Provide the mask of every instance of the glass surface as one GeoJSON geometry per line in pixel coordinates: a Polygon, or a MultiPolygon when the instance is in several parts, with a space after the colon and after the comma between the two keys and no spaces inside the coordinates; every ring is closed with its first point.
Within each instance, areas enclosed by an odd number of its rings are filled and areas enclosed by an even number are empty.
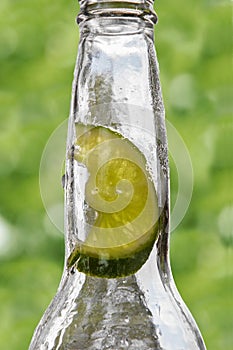
{"type": "Polygon", "coordinates": [[[183,349],[196,350],[205,348],[200,332],[175,287],[170,269],[169,254],[169,176],[166,133],[158,66],[153,39],[153,24],[147,10],[139,18],[135,4],[131,3],[133,8],[117,10],[98,10],[98,16],[88,8],[87,14],[79,16],[81,34],[73,87],[67,144],[65,187],[66,262],[62,279],[57,294],[47,310],[35,332],[30,349],[90,350],[102,349],[179,350],[183,349]]]}

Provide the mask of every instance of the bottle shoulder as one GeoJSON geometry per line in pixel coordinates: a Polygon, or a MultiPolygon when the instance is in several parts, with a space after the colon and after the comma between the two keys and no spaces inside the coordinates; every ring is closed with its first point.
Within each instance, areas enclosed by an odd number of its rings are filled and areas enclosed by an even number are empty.
{"type": "Polygon", "coordinates": [[[110,279],[105,279],[83,276],[77,272],[65,279],[63,285],[51,305],[47,313],[46,328],[39,329],[29,350],[43,350],[46,345],[48,349],[93,350],[100,349],[104,350],[116,348],[120,350],[128,349],[135,350],[178,350],[182,349],[199,350],[205,350],[205,348],[197,331],[187,322],[184,309],[175,305],[168,292],[162,286],[157,285],[158,290],[155,294],[151,293],[147,294],[143,291],[135,274],[126,278],[110,279]],[[66,300],[62,297],[66,294],[66,300]]]}

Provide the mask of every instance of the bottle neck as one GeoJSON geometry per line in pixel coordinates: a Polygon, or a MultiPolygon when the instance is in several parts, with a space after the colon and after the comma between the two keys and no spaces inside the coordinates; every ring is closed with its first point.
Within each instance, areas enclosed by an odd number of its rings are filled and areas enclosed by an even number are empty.
{"type": "Polygon", "coordinates": [[[113,18],[128,17],[138,17],[144,19],[147,25],[152,26],[157,23],[157,16],[153,8],[154,0],[127,0],[123,1],[115,0],[80,0],[80,12],[77,18],[77,23],[79,24],[83,22],[94,17],[109,17],[113,18]]]}

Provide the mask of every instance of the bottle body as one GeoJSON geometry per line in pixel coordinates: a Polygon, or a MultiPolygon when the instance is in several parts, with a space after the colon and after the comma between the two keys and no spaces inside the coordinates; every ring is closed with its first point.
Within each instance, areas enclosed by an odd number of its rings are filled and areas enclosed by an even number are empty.
{"type": "Polygon", "coordinates": [[[158,73],[158,66],[153,39],[153,22],[137,15],[135,7],[124,16],[119,12],[113,16],[93,15],[80,22],[81,34],[73,87],[67,146],[66,182],[65,187],[66,248],[64,273],[57,294],[47,310],[33,337],[30,349],[91,350],[104,349],[177,350],[183,349],[196,350],[205,348],[200,332],[175,287],[170,270],[169,259],[169,177],[167,147],[163,105],[158,73]]]}

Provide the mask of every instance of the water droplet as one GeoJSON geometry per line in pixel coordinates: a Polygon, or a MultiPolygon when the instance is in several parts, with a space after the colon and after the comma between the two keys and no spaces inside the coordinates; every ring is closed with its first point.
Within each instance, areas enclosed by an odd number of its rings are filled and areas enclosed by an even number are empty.
{"type": "Polygon", "coordinates": [[[99,189],[98,188],[94,188],[91,192],[92,195],[96,195],[99,191],[99,189]]]}
{"type": "Polygon", "coordinates": [[[65,188],[66,179],[66,175],[64,173],[61,179],[61,181],[63,189],[65,188]]]}
{"type": "Polygon", "coordinates": [[[128,340],[127,339],[123,339],[120,341],[121,345],[128,346],[129,344],[128,340]]]}
{"type": "Polygon", "coordinates": [[[75,144],[74,147],[75,152],[78,153],[81,149],[81,147],[77,144],[75,144]]]}

